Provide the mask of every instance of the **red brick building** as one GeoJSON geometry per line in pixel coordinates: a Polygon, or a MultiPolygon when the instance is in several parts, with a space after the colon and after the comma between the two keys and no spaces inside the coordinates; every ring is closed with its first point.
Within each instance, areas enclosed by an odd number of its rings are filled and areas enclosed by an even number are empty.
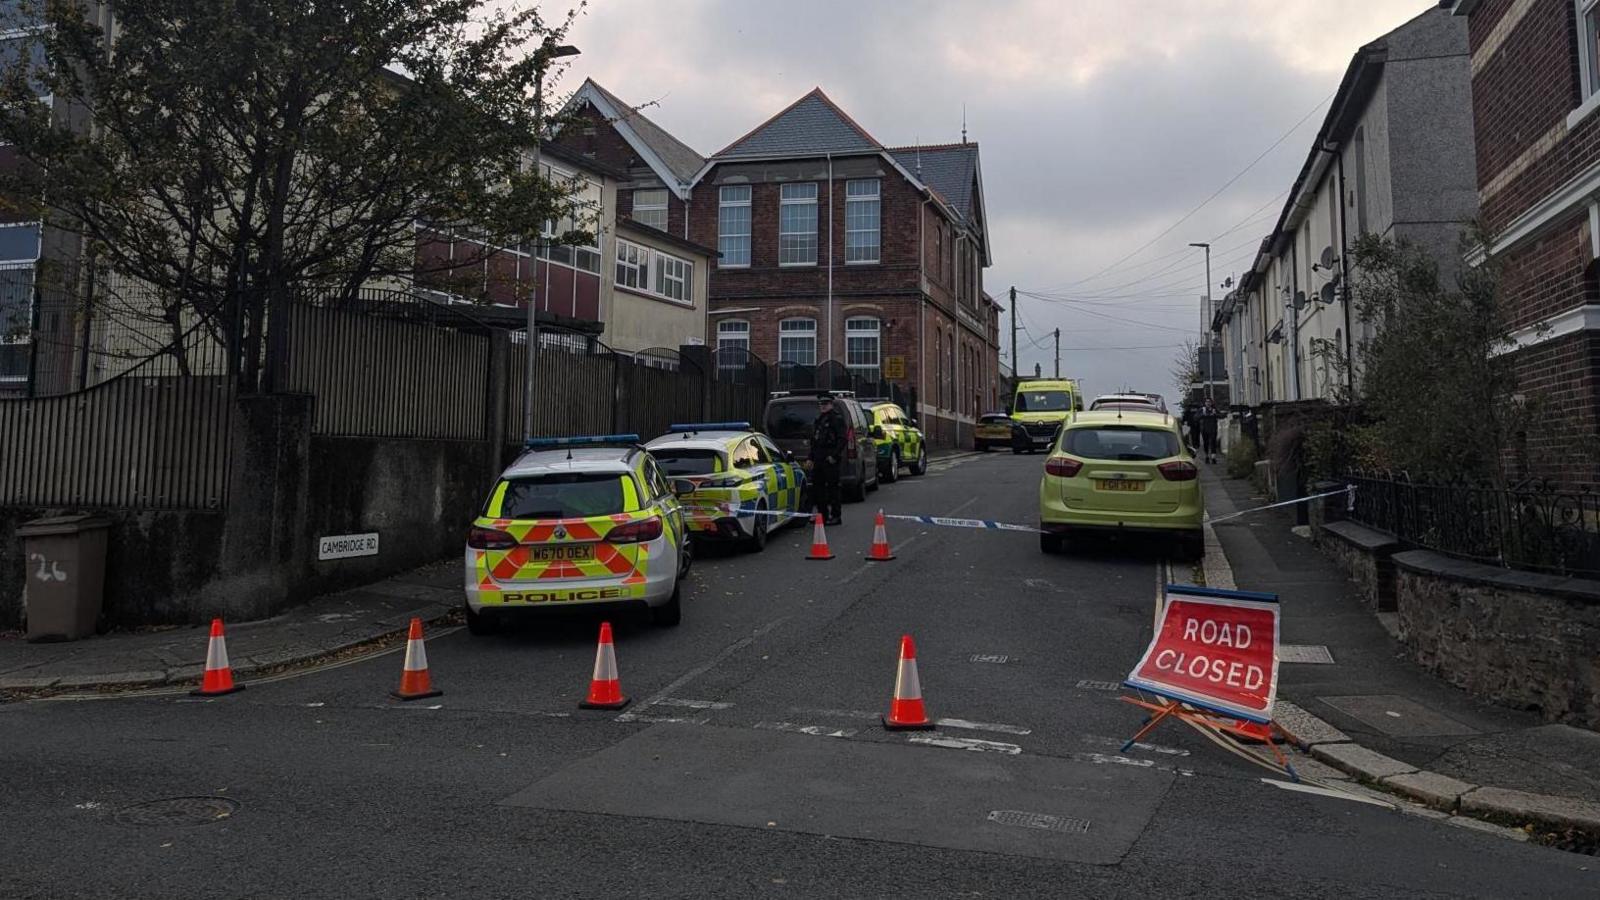
{"type": "Polygon", "coordinates": [[[783,383],[856,383],[871,391],[889,391],[904,401],[937,447],[969,444],[975,417],[1000,405],[998,377],[998,308],[983,290],[983,269],[992,263],[977,143],[892,148],[877,141],[817,88],[708,159],[694,181],[686,209],[690,239],[721,251],[710,276],[711,325],[718,350],[747,350],[776,366],[783,383]]]}
{"type": "Polygon", "coordinates": [[[1485,250],[1502,265],[1501,299],[1517,330],[1515,351],[1521,391],[1546,398],[1558,416],[1550,428],[1531,430],[1521,457],[1531,474],[1571,483],[1600,483],[1600,304],[1600,38],[1600,0],[1446,0],[1456,15],[1468,16],[1478,181],[1483,223],[1489,235],[1485,250]]]}

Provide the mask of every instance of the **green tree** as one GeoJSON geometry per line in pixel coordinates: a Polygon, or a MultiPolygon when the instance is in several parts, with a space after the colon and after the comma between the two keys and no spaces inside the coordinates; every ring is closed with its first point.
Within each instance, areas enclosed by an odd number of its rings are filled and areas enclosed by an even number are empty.
{"type": "Polygon", "coordinates": [[[536,127],[533,97],[578,9],[548,23],[535,8],[509,8],[483,0],[149,0],[113,4],[114,23],[86,0],[21,0],[12,7],[36,47],[13,49],[0,73],[0,138],[23,160],[0,179],[0,203],[82,237],[89,256],[114,272],[148,286],[164,299],[154,314],[172,324],[203,319],[235,332],[251,362],[259,361],[268,307],[300,285],[334,286],[350,293],[378,279],[415,275],[417,226],[468,233],[485,247],[520,244],[536,235],[541,223],[575,215],[573,187],[540,177],[527,162],[536,127]]]}

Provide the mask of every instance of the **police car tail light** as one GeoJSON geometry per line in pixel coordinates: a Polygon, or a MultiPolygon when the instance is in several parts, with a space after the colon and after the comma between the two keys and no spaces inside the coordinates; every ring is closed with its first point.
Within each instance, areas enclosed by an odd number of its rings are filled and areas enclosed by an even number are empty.
{"type": "Polygon", "coordinates": [[[857,457],[858,451],[855,428],[851,427],[847,427],[846,437],[847,451],[847,457],[852,458],[857,457]]]}
{"type": "Polygon", "coordinates": [[[1165,479],[1171,481],[1186,481],[1195,480],[1198,476],[1198,469],[1193,463],[1186,460],[1178,460],[1160,464],[1157,468],[1165,479]]]}
{"type": "Polygon", "coordinates": [[[1081,470],[1083,465],[1081,461],[1065,457],[1049,457],[1045,463],[1045,470],[1048,475],[1070,478],[1076,476],[1081,470]]]}
{"type": "Polygon", "coordinates": [[[615,527],[606,535],[606,540],[611,543],[638,543],[651,541],[661,537],[663,530],[662,520],[657,516],[639,521],[629,523],[615,527]]]}
{"type": "Polygon", "coordinates": [[[467,542],[469,548],[485,550],[499,550],[510,549],[518,544],[517,539],[505,532],[496,529],[473,526],[469,531],[467,542]]]}

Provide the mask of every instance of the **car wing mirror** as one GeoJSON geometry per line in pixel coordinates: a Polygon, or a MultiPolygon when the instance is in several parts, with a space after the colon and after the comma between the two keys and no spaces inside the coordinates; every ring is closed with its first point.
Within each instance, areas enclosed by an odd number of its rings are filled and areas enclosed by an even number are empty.
{"type": "Polygon", "coordinates": [[[670,487],[674,495],[678,497],[683,497],[693,493],[696,488],[695,483],[689,479],[681,478],[675,478],[670,480],[670,487]]]}

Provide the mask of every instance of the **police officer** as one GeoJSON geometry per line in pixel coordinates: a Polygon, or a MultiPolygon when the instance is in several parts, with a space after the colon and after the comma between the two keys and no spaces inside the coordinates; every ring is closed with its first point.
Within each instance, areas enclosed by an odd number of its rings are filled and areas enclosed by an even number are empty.
{"type": "Polygon", "coordinates": [[[1212,398],[1207,397],[1198,414],[1198,418],[1201,442],[1207,463],[1215,463],[1219,445],[1219,419],[1221,415],[1212,398]]]}
{"type": "Polygon", "coordinates": [[[842,525],[842,512],[840,486],[840,470],[845,455],[847,425],[842,414],[835,406],[832,395],[824,392],[819,398],[820,413],[814,425],[810,459],[812,464],[813,500],[816,511],[822,514],[828,525],[842,525]]]}

